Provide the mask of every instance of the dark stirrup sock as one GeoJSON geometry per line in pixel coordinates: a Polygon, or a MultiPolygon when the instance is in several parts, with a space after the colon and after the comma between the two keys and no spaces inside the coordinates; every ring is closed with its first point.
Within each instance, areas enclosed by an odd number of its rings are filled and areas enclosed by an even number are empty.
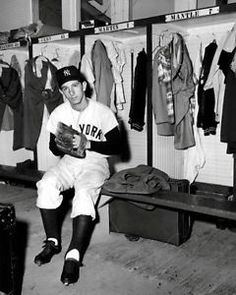
{"type": "Polygon", "coordinates": [[[47,238],[53,238],[57,239],[58,243],[60,244],[59,226],[58,219],[58,209],[40,209],[40,211],[44,228],[45,232],[47,238]]]}
{"type": "Polygon", "coordinates": [[[71,250],[73,249],[77,249],[79,251],[80,257],[84,254],[83,253],[87,246],[88,241],[90,237],[91,231],[92,221],[92,217],[87,215],[80,215],[74,218],[73,217],[72,226],[72,236],[70,244],[68,248],[67,253],[71,250]]]}

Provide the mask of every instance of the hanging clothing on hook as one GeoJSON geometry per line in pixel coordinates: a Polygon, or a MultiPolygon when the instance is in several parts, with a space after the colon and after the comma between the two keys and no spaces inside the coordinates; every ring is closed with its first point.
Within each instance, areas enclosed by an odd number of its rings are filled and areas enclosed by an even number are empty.
{"type": "Polygon", "coordinates": [[[227,143],[227,154],[236,154],[236,128],[235,130],[236,118],[235,114],[236,112],[236,102],[235,98],[236,86],[236,45],[232,52],[230,52],[225,49],[223,49],[220,55],[219,62],[219,67],[223,72],[225,76],[225,91],[224,95],[222,115],[221,124],[221,132],[220,136],[221,142],[227,143]]]}
{"type": "Polygon", "coordinates": [[[112,99],[114,102],[115,107],[119,110],[123,110],[123,106],[126,102],[124,93],[123,82],[122,74],[124,65],[125,65],[126,61],[124,50],[118,46],[119,45],[115,42],[109,41],[106,46],[108,57],[111,62],[112,66],[112,70],[114,81],[114,87],[113,95],[112,99]]]}
{"type": "Polygon", "coordinates": [[[111,95],[113,87],[114,81],[112,70],[112,66],[111,62],[108,57],[106,48],[102,41],[97,39],[94,43],[91,54],[94,76],[95,80],[94,85],[96,93],[96,99],[99,103],[100,102],[114,110],[114,101],[111,101],[111,95]]]}
{"type": "Polygon", "coordinates": [[[213,87],[206,90],[203,90],[208,77],[213,59],[218,46],[217,47],[216,41],[213,40],[205,49],[202,65],[199,81],[198,88],[197,96],[199,109],[197,119],[197,127],[203,129],[205,136],[212,135],[216,135],[216,129],[218,122],[216,122],[215,105],[215,96],[213,87]]]}
{"type": "Polygon", "coordinates": [[[222,112],[222,107],[224,98],[225,88],[225,82],[224,84],[225,77],[223,73],[218,64],[219,58],[223,49],[227,51],[228,52],[232,52],[235,46],[236,42],[236,24],[234,24],[231,30],[227,32],[222,37],[218,42],[218,46],[213,59],[208,77],[204,87],[204,90],[211,89],[209,88],[214,88],[216,104],[215,110],[216,116],[216,121],[220,121],[220,117],[222,112]]]}
{"type": "Polygon", "coordinates": [[[20,79],[22,75],[22,71],[20,65],[20,64],[15,54],[13,54],[11,58],[10,65],[10,66],[16,70],[18,74],[18,75],[20,79]]]}
{"type": "Polygon", "coordinates": [[[100,40],[96,40],[93,45],[91,51],[87,51],[82,57],[80,65],[80,70],[84,75],[88,83],[89,89],[87,95],[91,98],[100,102],[108,106],[116,113],[118,109],[123,109],[123,105],[125,102],[122,73],[125,62],[125,57],[124,50],[117,46],[116,42],[106,41],[106,45],[100,40]]]}
{"type": "Polygon", "coordinates": [[[63,102],[63,97],[59,90],[55,77],[55,73],[57,69],[49,60],[44,57],[38,56],[27,61],[25,68],[25,81],[24,104],[24,145],[26,149],[33,150],[35,149],[40,133],[43,116],[44,107],[45,105],[49,114],[60,104],[63,102]]]}
{"type": "Polygon", "coordinates": [[[145,114],[146,97],[147,83],[147,55],[144,49],[143,50],[139,52],[136,61],[136,65],[135,69],[133,87],[131,95],[131,103],[129,115],[129,119],[128,123],[130,124],[131,128],[137,131],[142,131],[145,124],[144,120],[145,114]]]}
{"type": "Polygon", "coordinates": [[[2,71],[0,79],[0,129],[2,128],[2,124],[5,110],[8,105],[13,112],[14,122],[13,145],[13,150],[17,150],[23,147],[23,107],[22,88],[20,80],[17,71],[11,67],[6,67],[2,67],[2,71]]]}
{"type": "MultiPolygon", "coordinates": [[[[1,130],[5,131],[9,131],[14,130],[14,116],[12,111],[8,104],[6,104],[6,106],[3,117],[2,121],[1,130]]],[[[0,78],[2,74],[2,67],[9,68],[9,64],[1,59],[0,62],[0,78]]]]}
{"type": "Polygon", "coordinates": [[[175,39],[173,39],[169,45],[170,50],[161,51],[159,50],[155,56],[153,67],[153,87],[152,96],[154,117],[157,125],[157,131],[159,135],[166,136],[174,136],[174,145],[176,149],[185,149],[194,146],[195,142],[193,130],[193,121],[192,104],[191,100],[194,99],[194,95],[195,87],[193,79],[193,70],[192,65],[186,45],[182,36],[176,33],[175,39]],[[165,63],[169,58],[168,54],[170,54],[171,78],[171,85],[163,84],[163,80],[158,79],[161,75],[160,70],[160,63],[163,63],[163,52],[165,55],[165,63]],[[173,116],[168,116],[168,111],[169,113],[173,104],[173,106],[174,114],[173,116]],[[169,97],[173,98],[173,103],[169,103],[169,97]],[[171,95],[167,94],[171,91],[171,95]]]}

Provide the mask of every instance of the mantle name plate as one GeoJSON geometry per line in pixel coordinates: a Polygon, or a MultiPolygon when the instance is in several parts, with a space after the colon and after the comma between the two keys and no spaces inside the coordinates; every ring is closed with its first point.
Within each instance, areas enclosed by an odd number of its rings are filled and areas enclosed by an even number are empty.
{"type": "Polygon", "coordinates": [[[69,33],[62,33],[64,34],[59,34],[55,35],[47,36],[39,38],[38,39],[38,43],[43,43],[55,41],[60,40],[68,39],[69,37],[69,33]]]}
{"type": "Polygon", "coordinates": [[[94,33],[96,34],[110,32],[122,30],[133,28],[134,28],[134,22],[132,21],[130,22],[122,23],[118,24],[114,24],[98,27],[94,28],[94,33]]]}
{"type": "Polygon", "coordinates": [[[219,10],[219,6],[217,6],[215,7],[203,9],[193,10],[177,13],[165,15],[165,22],[168,22],[182,20],[196,18],[204,16],[214,15],[215,14],[219,14],[220,8],[219,10]]]}

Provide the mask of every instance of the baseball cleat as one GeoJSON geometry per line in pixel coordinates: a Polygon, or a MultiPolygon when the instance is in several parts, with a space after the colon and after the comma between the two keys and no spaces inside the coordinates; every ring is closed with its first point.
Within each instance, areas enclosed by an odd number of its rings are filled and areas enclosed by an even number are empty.
{"type": "Polygon", "coordinates": [[[43,247],[44,249],[35,257],[34,262],[36,264],[39,266],[40,266],[43,264],[49,263],[54,255],[60,253],[61,249],[61,247],[60,245],[56,246],[54,242],[49,240],[45,240],[44,243],[43,247]]]}
{"type": "Polygon", "coordinates": [[[81,266],[80,262],[74,259],[70,258],[69,258],[64,261],[64,263],[63,270],[61,276],[61,282],[66,286],[73,284],[77,282],[79,278],[79,274],[80,266],[81,266]]]}

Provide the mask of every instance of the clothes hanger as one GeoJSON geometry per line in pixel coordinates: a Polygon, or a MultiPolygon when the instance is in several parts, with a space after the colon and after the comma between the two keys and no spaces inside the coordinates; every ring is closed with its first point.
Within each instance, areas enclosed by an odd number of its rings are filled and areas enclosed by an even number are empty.
{"type": "Polygon", "coordinates": [[[59,56],[58,52],[59,48],[56,48],[55,50],[56,56],[54,58],[53,57],[51,61],[54,62],[58,62],[59,60],[59,56]]]}
{"type": "Polygon", "coordinates": [[[154,54],[157,49],[161,47],[162,43],[163,35],[163,33],[162,33],[158,35],[158,42],[156,43],[158,43],[154,48],[152,51],[152,54],[154,54]]]}
{"type": "Polygon", "coordinates": [[[35,62],[37,59],[41,59],[40,60],[48,62],[48,58],[44,55],[44,53],[47,47],[47,45],[43,46],[45,47],[41,47],[41,50],[39,55],[37,57],[36,55],[35,62]]]}
{"type": "Polygon", "coordinates": [[[212,33],[213,38],[212,43],[216,43],[216,37],[214,33],[212,33]]]}

